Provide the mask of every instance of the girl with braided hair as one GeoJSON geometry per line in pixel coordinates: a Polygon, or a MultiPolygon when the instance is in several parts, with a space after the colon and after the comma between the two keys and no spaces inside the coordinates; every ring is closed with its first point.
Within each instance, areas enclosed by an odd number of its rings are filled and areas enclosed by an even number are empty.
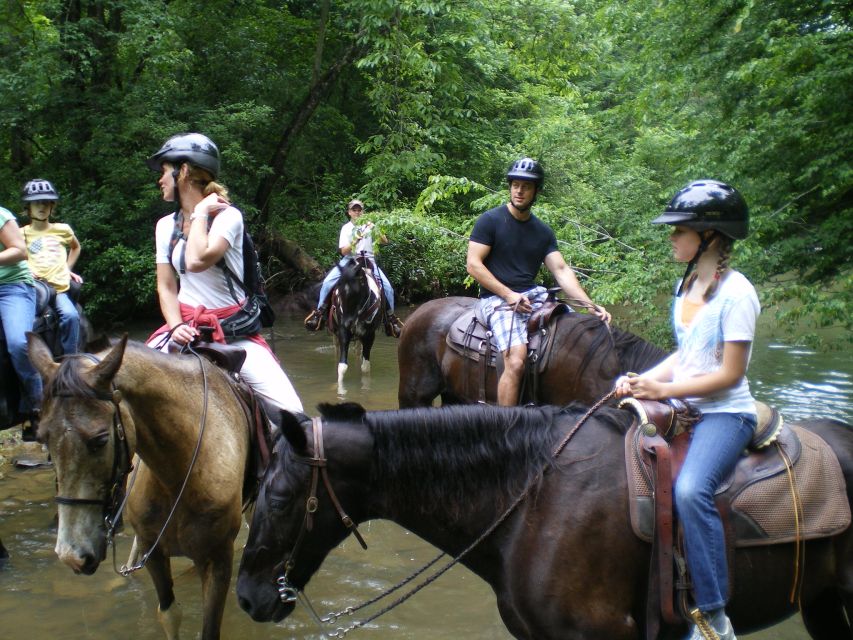
{"type": "Polygon", "coordinates": [[[724,609],[728,596],[727,556],[723,527],[714,502],[715,491],[733,469],[739,457],[752,438],[756,423],[756,408],[746,377],[760,307],[754,287],[744,275],[731,269],[728,263],[734,240],[747,237],[749,209],[738,191],[724,183],[711,180],[694,181],[676,194],[663,214],[651,222],[674,225],[670,235],[675,261],[688,263],[678,287],[672,310],[672,321],[679,349],[649,372],[621,376],[615,383],[617,397],[629,396],[652,400],[685,399],[702,412],[701,420],[695,425],[691,443],[675,487],[675,505],[683,528],[687,564],[692,579],[695,608],[691,613],[694,623],[688,640],[735,639],[734,631],[724,609]]]}

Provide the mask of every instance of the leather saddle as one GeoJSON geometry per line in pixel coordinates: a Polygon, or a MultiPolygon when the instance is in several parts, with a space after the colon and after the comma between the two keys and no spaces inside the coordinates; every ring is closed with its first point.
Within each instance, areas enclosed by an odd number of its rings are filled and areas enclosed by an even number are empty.
{"type": "MultiPolygon", "coordinates": [[[[758,423],[755,436],[735,469],[716,491],[716,502],[725,528],[730,559],[734,548],[801,541],[838,534],[850,525],[850,512],[843,475],[834,453],[822,439],[808,431],[787,426],[777,410],[757,402],[758,423]]],[[[678,529],[672,498],[672,488],[686,456],[694,424],[699,416],[687,407],[630,398],[622,401],[619,406],[630,410],[638,417],[625,439],[631,523],[636,535],[652,545],[652,563],[649,576],[648,635],[655,631],[661,615],[668,623],[676,624],[686,617],[686,599],[689,583],[682,551],[677,547],[678,529]],[[681,614],[676,612],[676,598],[681,606],[681,614]]]]}
{"type": "MultiPolygon", "coordinates": [[[[193,350],[226,372],[237,400],[242,408],[249,426],[250,442],[249,456],[244,477],[243,504],[247,505],[254,500],[260,480],[269,462],[272,448],[272,432],[271,417],[275,425],[279,424],[278,415],[270,415],[263,401],[243,379],[239,374],[247,355],[243,348],[227,344],[198,340],[192,346],[193,350]]],[[[170,349],[174,343],[170,343],[170,349]]]]}
{"type": "MultiPolygon", "coordinates": [[[[478,397],[480,402],[485,402],[486,394],[486,380],[489,369],[495,369],[499,377],[503,370],[503,358],[492,339],[492,333],[485,320],[477,311],[476,305],[469,310],[460,315],[452,324],[446,336],[446,343],[450,349],[465,359],[479,366],[479,388],[478,397]]],[[[559,317],[572,311],[568,305],[550,297],[545,303],[532,314],[528,321],[528,351],[521,397],[530,402],[537,403],[538,378],[547,368],[552,350],[555,325],[559,317]]]]}

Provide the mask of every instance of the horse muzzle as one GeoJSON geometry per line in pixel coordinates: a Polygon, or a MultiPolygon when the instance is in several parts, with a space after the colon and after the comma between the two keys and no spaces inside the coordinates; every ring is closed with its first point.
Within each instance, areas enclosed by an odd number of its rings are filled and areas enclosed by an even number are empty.
{"type": "Polygon", "coordinates": [[[279,622],[291,614],[295,608],[295,598],[283,603],[278,586],[267,582],[261,583],[242,575],[238,577],[237,590],[237,596],[240,607],[256,622],[279,622]]]}
{"type": "Polygon", "coordinates": [[[84,551],[73,549],[61,550],[58,546],[56,551],[59,559],[73,570],[75,574],[91,575],[95,573],[101,562],[105,558],[106,552],[105,548],[99,553],[92,551],[84,551]]]}

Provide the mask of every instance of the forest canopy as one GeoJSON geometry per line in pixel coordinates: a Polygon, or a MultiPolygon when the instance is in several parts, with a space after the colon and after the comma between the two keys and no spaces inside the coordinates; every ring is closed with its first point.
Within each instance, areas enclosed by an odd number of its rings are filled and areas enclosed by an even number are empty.
{"type": "Polygon", "coordinates": [[[853,177],[851,170],[853,79],[850,3],[838,1],[560,0],[206,0],[18,0],[0,4],[0,155],[0,204],[20,212],[20,186],[33,176],[51,179],[62,194],[56,217],[72,225],[84,248],[77,269],[85,278],[85,304],[90,315],[102,325],[157,315],[153,260],[153,223],[168,210],[144,161],[172,134],[199,130],[217,141],[222,154],[222,176],[260,242],[273,289],[281,294],[304,288],[331,266],[346,201],[357,195],[392,241],[381,253],[385,269],[405,300],[413,302],[447,294],[468,293],[464,263],[467,235],[478,213],[505,200],[504,173],[514,158],[532,155],[546,167],[546,185],[534,211],[555,228],[564,254],[597,302],[630,308],[635,330],[656,337],[664,334],[662,304],[679,270],[671,263],[665,231],[647,224],[679,188],[694,178],[717,178],[737,186],[751,207],[751,236],[736,245],[733,263],[759,285],[763,305],[774,310],[779,326],[793,325],[800,340],[813,340],[829,326],[850,340],[853,177]]]}

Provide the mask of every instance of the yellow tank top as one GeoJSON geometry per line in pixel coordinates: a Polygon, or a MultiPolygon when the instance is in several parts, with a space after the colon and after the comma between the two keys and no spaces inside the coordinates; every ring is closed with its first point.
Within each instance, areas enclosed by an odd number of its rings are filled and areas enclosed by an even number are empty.
{"type": "Polygon", "coordinates": [[[686,326],[690,326],[699,310],[706,304],[703,302],[692,302],[685,297],[682,301],[681,312],[681,321],[686,326]]]}

